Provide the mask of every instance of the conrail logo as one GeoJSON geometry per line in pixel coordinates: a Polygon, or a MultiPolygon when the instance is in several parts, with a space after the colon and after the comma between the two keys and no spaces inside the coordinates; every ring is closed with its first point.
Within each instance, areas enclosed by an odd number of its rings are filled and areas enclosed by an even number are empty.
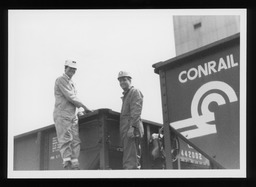
{"type": "Polygon", "coordinates": [[[197,68],[191,68],[187,71],[183,71],[179,74],[178,78],[181,83],[185,83],[189,80],[193,80],[197,78],[201,78],[203,76],[201,75],[207,76],[212,74],[215,73],[238,66],[238,63],[234,61],[234,59],[233,54],[231,54],[226,56],[226,60],[225,58],[221,58],[217,61],[219,62],[213,61],[209,61],[211,62],[204,63],[204,66],[199,65],[197,68]]]}
{"type": "Polygon", "coordinates": [[[197,91],[194,96],[192,100],[191,107],[191,118],[186,119],[170,123],[170,126],[179,131],[182,135],[188,139],[194,138],[217,133],[216,124],[214,124],[215,118],[215,114],[209,110],[209,106],[212,102],[216,102],[220,106],[229,103],[238,101],[237,95],[231,86],[224,82],[220,81],[211,81],[201,86],[197,91]],[[223,94],[227,95],[225,98],[223,94]]]}

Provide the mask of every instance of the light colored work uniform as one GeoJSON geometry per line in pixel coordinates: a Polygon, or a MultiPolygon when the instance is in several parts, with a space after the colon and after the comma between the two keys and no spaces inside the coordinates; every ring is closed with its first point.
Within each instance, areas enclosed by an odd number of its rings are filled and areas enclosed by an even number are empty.
{"type": "Polygon", "coordinates": [[[123,100],[122,107],[120,117],[120,134],[121,144],[123,147],[123,168],[126,169],[139,169],[140,167],[140,159],[141,155],[140,144],[140,140],[144,133],[143,125],[141,120],[141,116],[143,101],[143,96],[141,92],[137,89],[136,89],[132,86],[128,91],[124,92],[123,93],[122,102],[123,100]],[[135,135],[137,135],[137,137],[133,138],[127,136],[127,133],[131,125],[132,126],[136,129],[134,129],[135,135]]]}
{"type": "Polygon", "coordinates": [[[81,101],[76,97],[77,92],[74,85],[73,81],[64,73],[63,75],[56,79],[54,90],[55,100],[55,106],[53,114],[57,135],[61,156],[63,160],[63,164],[66,161],[77,160],[79,156],[80,152],[80,144],[81,142],[79,137],[78,120],[77,113],[76,109],[82,106],[81,101]]]}

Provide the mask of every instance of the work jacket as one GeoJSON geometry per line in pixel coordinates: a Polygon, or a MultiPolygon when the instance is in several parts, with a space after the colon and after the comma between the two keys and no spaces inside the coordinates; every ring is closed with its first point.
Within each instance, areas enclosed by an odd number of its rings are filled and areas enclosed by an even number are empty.
{"type": "Polygon", "coordinates": [[[54,117],[54,118],[59,116],[64,117],[66,117],[72,120],[73,119],[77,117],[76,114],[76,108],[80,108],[83,104],[82,103],[77,97],[77,92],[75,88],[75,86],[72,80],[64,73],[63,76],[58,77],[55,82],[54,92],[55,98],[54,117]]]}
{"type": "Polygon", "coordinates": [[[132,86],[128,91],[124,92],[123,93],[122,102],[123,100],[122,107],[120,117],[120,126],[121,140],[126,136],[130,126],[132,126],[136,129],[134,130],[139,133],[140,137],[142,137],[144,133],[143,124],[142,126],[141,116],[143,101],[143,94],[137,89],[132,86]]]}

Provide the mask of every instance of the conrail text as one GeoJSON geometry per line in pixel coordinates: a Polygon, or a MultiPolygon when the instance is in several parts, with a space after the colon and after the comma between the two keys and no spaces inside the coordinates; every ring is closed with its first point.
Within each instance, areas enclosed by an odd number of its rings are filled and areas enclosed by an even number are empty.
{"type": "Polygon", "coordinates": [[[233,54],[229,54],[231,55],[227,55],[225,61],[222,57],[217,61],[219,62],[214,61],[210,61],[206,63],[205,62],[203,66],[201,65],[200,65],[196,68],[193,67],[186,71],[187,70],[181,71],[178,77],[178,78],[181,83],[185,83],[189,80],[194,80],[194,79],[202,77],[202,75],[207,76],[213,73],[215,73],[238,66],[238,62],[235,62],[234,59],[233,54]]]}

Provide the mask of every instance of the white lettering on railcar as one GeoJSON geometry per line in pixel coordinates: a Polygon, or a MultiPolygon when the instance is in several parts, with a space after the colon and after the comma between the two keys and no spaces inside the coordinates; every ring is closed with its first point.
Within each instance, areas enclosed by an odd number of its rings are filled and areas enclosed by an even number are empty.
{"type": "Polygon", "coordinates": [[[212,74],[215,73],[238,66],[238,62],[235,62],[234,59],[233,54],[229,54],[231,55],[227,55],[225,61],[222,57],[218,60],[218,64],[216,61],[210,61],[201,65],[199,65],[196,69],[195,67],[188,69],[190,70],[185,70],[180,72],[178,78],[181,83],[185,83],[189,80],[195,80],[196,78],[200,78],[203,76],[207,76],[212,74]]]}

